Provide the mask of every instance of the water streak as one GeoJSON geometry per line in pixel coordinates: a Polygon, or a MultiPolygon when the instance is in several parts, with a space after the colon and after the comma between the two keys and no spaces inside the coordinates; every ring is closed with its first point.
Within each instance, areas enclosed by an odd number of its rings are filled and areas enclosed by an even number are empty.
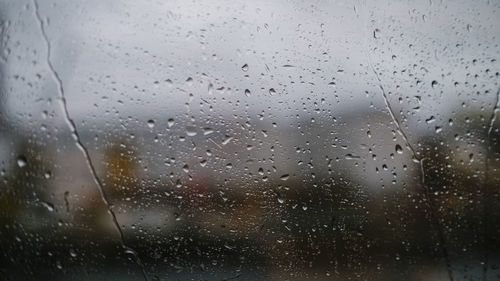
{"type": "Polygon", "coordinates": [[[35,15],[47,48],[46,62],[51,73],[57,85],[59,96],[60,105],[65,119],[77,147],[81,151],[91,175],[98,189],[101,198],[107,209],[108,213],[112,219],[113,224],[119,235],[121,245],[125,252],[133,255],[135,261],[141,269],[144,279],[148,281],[146,270],[136,251],[125,244],[124,235],[122,230],[117,220],[116,215],[112,209],[107,196],[103,189],[103,185],[96,172],[95,166],[92,161],[88,150],[82,142],[74,121],[71,117],[68,108],[63,85],[62,80],[52,63],[51,56],[52,51],[51,44],[45,29],[45,24],[40,14],[38,2],[36,0],[32,0],[35,10],[35,15]]]}
{"type": "Polygon", "coordinates": [[[489,161],[491,150],[491,134],[493,130],[494,124],[496,121],[496,115],[499,110],[500,94],[500,88],[496,93],[495,102],[493,106],[490,118],[489,125],[487,133],[487,153],[485,159],[485,176],[482,196],[483,208],[483,215],[484,247],[485,249],[483,257],[484,261],[483,266],[483,280],[486,281],[487,280],[489,259],[489,250],[490,240],[488,235],[489,231],[488,226],[488,216],[489,204],[490,200],[489,181],[489,161]]]}
{"type": "Polygon", "coordinates": [[[448,252],[445,243],[444,235],[443,231],[435,214],[435,208],[431,198],[430,190],[425,183],[425,175],[424,162],[425,158],[418,155],[413,147],[410,142],[398,119],[397,119],[393,109],[389,101],[385,90],[382,84],[382,80],[380,79],[379,75],[371,63],[370,57],[368,57],[370,67],[375,75],[379,83],[379,85],[386,108],[390,115],[392,120],[396,127],[397,132],[398,132],[405,142],[407,148],[411,151],[413,159],[419,164],[421,173],[420,177],[421,185],[424,191],[425,200],[427,203],[430,215],[430,219],[434,225],[438,235],[439,245],[444,259],[446,264],[448,277],[450,281],[454,280],[451,268],[451,264],[448,252]]]}

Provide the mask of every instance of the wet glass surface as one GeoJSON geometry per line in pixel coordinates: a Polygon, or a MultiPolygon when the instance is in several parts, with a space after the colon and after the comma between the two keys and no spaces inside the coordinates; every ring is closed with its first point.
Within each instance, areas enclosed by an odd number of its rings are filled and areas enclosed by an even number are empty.
{"type": "Polygon", "coordinates": [[[25,1],[0,0],[0,280],[492,280],[500,279],[500,122],[498,118],[500,87],[500,2],[496,1],[260,1],[25,1]]]}

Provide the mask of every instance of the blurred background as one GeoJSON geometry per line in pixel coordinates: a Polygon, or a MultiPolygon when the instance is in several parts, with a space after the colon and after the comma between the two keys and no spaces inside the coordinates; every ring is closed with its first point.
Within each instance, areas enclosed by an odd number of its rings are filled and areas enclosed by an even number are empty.
{"type": "Polygon", "coordinates": [[[500,88],[500,1],[261,1],[178,1],[18,1],[0,0],[0,280],[451,280],[500,280],[500,121],[498,116],[500,88]]]}

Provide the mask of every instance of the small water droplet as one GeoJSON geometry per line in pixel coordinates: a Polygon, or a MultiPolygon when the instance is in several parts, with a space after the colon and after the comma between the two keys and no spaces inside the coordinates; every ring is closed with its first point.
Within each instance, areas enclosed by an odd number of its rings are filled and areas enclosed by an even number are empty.
{"type": "Polygon", "coordinates": [[[54,205],[50,203],[42,201],[41,204],[43,206],[49,211],[52,212],[54,211],[54,205]]]}
{"type": "Polygon", "coordinates": [[[169,118],[171,119],[168,119],[167,124],[168,128],[171,128],[175,123],[175,122],[173,118],[169,118]]]}
{"type": "Polygon", "coordinates": [[[350,153],[345,155],[345,159],[348,160],[360,159],[360,156],[354,155],[350,153]]]}
{"type": "Polygon", "coordinates": [[[21,168],[25,167],[27,164],[27,160],[23,155],[19,155],[21,156],[18,156],[17,161],[17,165],[21,168]]]}
{"type": "Polygon", "coordinates": [[[187,135],[193,137],[191,136],[195,136],[197,135],[196,128],[197,127],[193,127],[189,126],[190,127],[186,127],[186,133],[187,135]]]}
{"type": "Polygon", "coordinates": [[[212,128],[207,127],[203,129],[203,134],[206,135],[212,134],[214,131],[212,128]]]}
{"type": "Polygon", "coordinates": [[[153,128],[155,125],[155,121],[151,119],[147,121],[147,124],[149,128],[153,128]]]}
{"type": "Polygon", "coordinates": [[[398,154],[402,154],[403,153],[403,149],[402,148],[398,143],[395,147],[395,149],[398,154]]]}
{"type": "Polygon", "coordinates": [[[270,88],[269,90],[269,94],[272,95],[276,94],[276,92],[274,88],[270,88]]]}
{"type": "Polygon", "coordinates": [[[248,67],[249,69],[248,64],[244,64],[241,68],[243,72],[244,70],[244,72],[248,71],[248,67]]]}
{"type": "Polygon", "coordinates": [[[435,80],[434,79],[431,83],[432,88],[436,87],[438,84],[439,83],[435,80]]]}
{"type": "Polygon", "coordinates": [[[71,249],[69,251],[70,256],[74,258],[75,257],[77,257],[77,254],[75,250],[71,249]]]}
{"type": "Polygon", "coordinates": [[[213,94],[213,84],[210,83],[208,86],[208,94],[211,95],[213,94]]]}
{"type": "Polygon", "coordinates": [[[289,174],[284,174],[279,178],[284,181],[285,181],[289,179],[289,174]]]}
{"type": "Polygon", "coordinates": [[[246,96],[249,97],[251,95],[251,91],[249,89],[245,89],[245,91],[244,91],[246,96]]]}

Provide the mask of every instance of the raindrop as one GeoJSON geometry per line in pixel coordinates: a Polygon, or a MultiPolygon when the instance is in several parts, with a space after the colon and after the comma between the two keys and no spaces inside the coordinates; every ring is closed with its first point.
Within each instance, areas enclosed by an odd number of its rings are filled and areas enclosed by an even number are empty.
{"type": "Polygon", "coordinates": [[[269,90],[269,94],[272,95],[274,95],[276,92],[274,88],[270,88],[269,90]]]}
{"type": "Polygon", "coordinates": [[[187,135],[193,137],[191,136],[195,136],[197,135],[196,128],[194,127],[186,127],[186,133],[187,135]]]}
{"type": "Polygon", "coordinates": [[[249,69],[248,64],[244,64],[241,68],[243,72],[244,70],[244,72],[248,71],[248,67],[249,69]]]}
{"type": "Polygon", "coordinates": [[[212,134],[214,131],[212,128],[209,128],[207,127],[203,129],[203,134],[206,135],[212,134]]]}
{"type": "Polygon", "coordinates": [[[75,257],[77,257],[77,254],[75,250],[71,249],[69,251],[70,256],[74,258],[75,257]]]}
{"type": "Polygon", "coordinates": [[[251,95],[251,91],[249,89],[245,89],[245,91],[244,91],[246,96],[249,97],[251,95]]]}
{"type": "Polygon", "coordinates": [[[279,178],[284,181],[285,181],[289,179],[289,174],[284,174],[279,178]]]}
{"type": "Polygon", "coordinates": [[[21,168],[25,167],[27,164],[27,160],[23,155],[19,155],[21,156],[18,156],[17,161],[17,165],[21,168]]]}
{"type": "Polygon", "coordinates": [[[345,159],[348,160],[360,159],[360,157],[356,155],[354,155],[350,153],[345,155],[345,159]]]}
{"type": "Polygon", "coordinates": [[[171,119],[168,119],[167,124],[168,128],[171,128],[175,123],[175,122],[173,118],[169,118],[171,119]]]}
{"type": "Polygon", "coordinates": [[[153,128],[155,125],[155,121],[151,119],[147,121],[147,124],[149,128],[153,128]]]}
{"type": "Polygon", "coordinates": [[[53,212],[54,210],[54,205],[50,203],[46,202],[43,202],[42,200],[41,205],[44,206],[49,212],[53,212]]]}
{"type": "Polygon", "coordinates": [[[213,84],[210,83],[208,86],[208,94],[211,95],[213,94],[213,84]]]}
{"type": "Polygon", "coordinates": [[[403,149],[402,148],[398,143],[395,147],[395,149],[398,154],[402,154],[403,153],[403,149]]]}

